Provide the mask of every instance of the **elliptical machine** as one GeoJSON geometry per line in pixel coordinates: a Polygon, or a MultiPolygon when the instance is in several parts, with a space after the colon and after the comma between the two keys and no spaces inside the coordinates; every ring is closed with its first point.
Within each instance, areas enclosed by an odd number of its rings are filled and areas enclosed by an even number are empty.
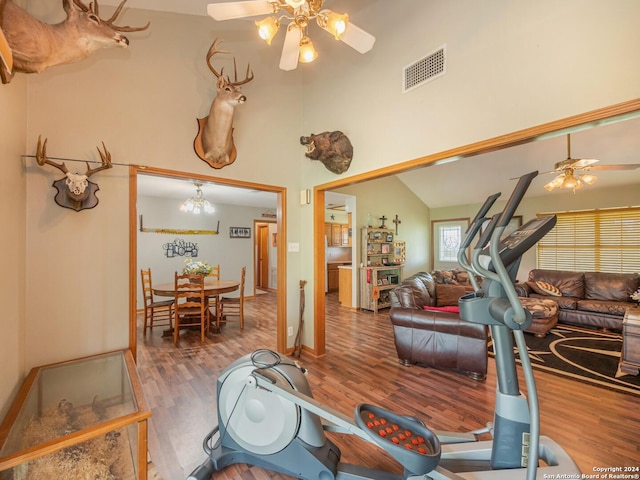
{"type": "Polygon", "coordinates": [[[205,438],[203,444],[207,459],[191,473],[187,480],[208,480],[213,473],[235,463],[247,463],[306,480],[367,480],[521,479],[558,478],[558,474],[580,475],[580,471],[569,455],[551,439],[539,436],[539,415],[535,383],[522,332],[531,324],[531,316],[520,304],[513,284],[522,255],[555,225],[555,216],[541,217],[530,221],[505,238],[501,237],[537,171],[521,177],[502,213],[494,215],[475,246],[470,260],[465,253],[487,219],[486,215],[500,194],[491,195],[479,210],[466,233],[458,254],[459,262],[469,273],[476,291],[459,299],[460,317],[464,320],[489,326],[494,344],[497,378],[494,424],[485,429],[462,433],[433,431],[417,418],[406,416],[369,404],[356,405],[354,420],[315,400],[305,376],[306,370],[287,358],[269,350],[258,350],[235,361],[221,373],[217,383],[218,425],[205,438]],[[325,436],[326,431],[355,435],[384,449],[405,468],[401,475],[340,462],[339,448],[325,436]],[[514,337],[518,348],[529,395],[528,401],[519,391],[513,344],[514,337]],[[494,440],[478,441],[478,435],[489,432],[494,440]],[[475,281],[476,273],[484,278],[481,289],[475,281]],[[216,433],[220,437],[211,444],[216,433]]]}

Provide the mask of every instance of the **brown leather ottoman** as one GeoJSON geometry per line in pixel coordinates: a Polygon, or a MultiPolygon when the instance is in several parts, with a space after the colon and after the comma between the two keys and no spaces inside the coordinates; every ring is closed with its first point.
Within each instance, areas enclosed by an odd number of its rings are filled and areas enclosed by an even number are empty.
{"type": "Polygon", "coordinates": [[[540,338],[544,338],[549,330],[557,324],[558,320],[558,304],[553,300],[549,299],[531,298],[519,297],[522,306],[531,313],[533,320],[531,327],[525,331],[533,333],[540,338]]]}

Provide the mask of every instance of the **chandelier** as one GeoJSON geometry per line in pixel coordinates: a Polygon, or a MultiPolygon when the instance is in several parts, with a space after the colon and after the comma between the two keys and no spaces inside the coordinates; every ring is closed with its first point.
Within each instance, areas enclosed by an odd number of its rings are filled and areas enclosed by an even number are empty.
{"type": "Polygon", "coordinates": [[[187,213],[199,214],[203,211],[208,214],[214,213],[215,209],[211,203],[203,197],[203,194],[201,189],[202,183],[194,183],[196,190],[196,196],[190,198],[183,203],[180,208],[181,211],[187,213]]]}
{"type": "Polygon", "coordinates": [[[261,20],[255,21],[259,37],[269,45],[278,32],[283,21],[287,21],[285,38],[279,67],[284,70],[294,70],[297,66],[298,62],[309,63],[315,60],[318,54],[308,34],[307,28],[311,21],[315,20],[318,26],[332,35],[335,39],[345,43],[361,53],[365,53],[370,50],[375,42],[375,37],[351,23],[348,14],[341,14],[322,8],[324,0],[244,0],[246,1],[217,3],[208,5],[208,14],[216,20],[226,20],[263,15],[269,15],[261,20]]]}

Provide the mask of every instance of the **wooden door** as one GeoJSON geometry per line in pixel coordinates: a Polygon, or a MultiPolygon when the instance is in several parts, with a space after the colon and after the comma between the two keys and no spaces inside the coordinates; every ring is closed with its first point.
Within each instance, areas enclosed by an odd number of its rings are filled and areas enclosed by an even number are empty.
{"type": "Polygon", "coordinates": [[[258,231],[257,244],[257,254],[256,265],[257,269],[256,276],[256,287],[265,289],[269,288],[269,224],[257,224],[258,231]]]}

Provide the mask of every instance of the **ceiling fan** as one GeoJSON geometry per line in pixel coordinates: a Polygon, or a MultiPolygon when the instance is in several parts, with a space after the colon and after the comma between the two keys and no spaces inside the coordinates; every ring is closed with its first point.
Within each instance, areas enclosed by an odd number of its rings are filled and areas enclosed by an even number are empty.
{"type": "Polygon", "coordinates": [[[333,35],[335,39],[345,43],[360,53],[366,53],[372,48],[375,42],[375,37],[350,22],[347,14],[339,14],[327,9],[322,9],[324,0],[245,0],[241,1],[209,4],[207,8],[208,15],[219,21],[265,15],[269,15],[265,18],[255,22],[260,37],[270,45],[271,41],[278,31],[281,21],[288,20],[284,42],[279,67],[284,70],[292,70],[296,68],[299,61],[305,63],[312,62],[317,57],[317,53],[307,33],[307,28],[311,20],[315,19],[318,26],[333,35]]]}
{"type": "Polygon", "coordinates": [[[633,170],[639,168],[640,164],[597,165],[594,164],[600,160],[589,158],[575,159],[571,157],[571,147],[570,134],[567,134],[567,158],[555,164],[554,170],[545,173],[557,173],[556,177],[544,186],[549,192],[557,188],[571,189],[574,191],[581,188],[586,184],[588,185],[593,184],[598,178],[590,173],[592,171],[617,170],[633,170]]]}

